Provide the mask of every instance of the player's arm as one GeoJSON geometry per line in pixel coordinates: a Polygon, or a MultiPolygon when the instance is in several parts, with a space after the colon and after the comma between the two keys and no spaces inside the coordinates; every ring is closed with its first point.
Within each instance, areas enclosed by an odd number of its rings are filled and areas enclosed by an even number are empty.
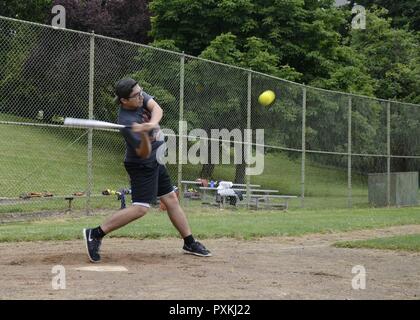
{"type": "Polygon", "coordinates": [[[148,136],[148,127],[144,123],[140,124],[136,123],[132,123],[132,129],[126,128],[122,128],[120,131],[124,137],[127,143],[134,149],[135,149],[136,153],[139,157],[144,159],[149,157],[151,152],[151,146],[150,139],[148,136]],[[140,133],[140,138],[134,134],[134,132],[140,133]]]}
{"type": "Polygon", "coordinates": [[[153,99],[150,99],[147,103],[146,107],[147,111],[151,114],[150,119],[148,122],[153,127],[150,129],[157,127],[163,115],[163,111],[159,104],[153,99]]]}
{"type": "Polygon", "coordinates": [[[147,133],[157,127],[163,115],[163,111],[157,102],[151,99],[147,102],[146,109],[150,115],[150,119],[146,122],[140,123],[142,124],[134,123],[132,125],[132,132],[139,133],[141,136],[141,141],[139,145],[135,147],[136,152],[138,156],[142,158],[146,158],[150,156],[151,150],[151,146],[150,139],[147,133]]]}
{"type": "Polygon", "coordinates": [[[139,123],[132,123],[132,127],[131,130],[126,130],[132,132],[126,132],[127,142],[135,149],[136,153],[140,158],[144,159],[149,157],[152,149],[150,139],[148,135],[149,127],[148,123],[137,124],[139,123]],[[133,133],[140,133],[140,140],[133,135],[133,133]]]}
{"type": "Polygon", "coordinates": [[[139,148],[134,149],[136,150],[136,154],[141,158],[144,159],[149,157],[152,149],[150,139],[147,132],[142,132],[140,133],[141,137],[141,141],[138,147],[139,148]]]}

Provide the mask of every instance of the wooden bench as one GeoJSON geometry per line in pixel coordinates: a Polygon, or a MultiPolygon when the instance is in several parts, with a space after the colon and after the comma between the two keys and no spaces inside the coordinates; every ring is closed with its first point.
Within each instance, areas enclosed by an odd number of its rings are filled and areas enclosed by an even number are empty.
{"type": "Polygon", "coordinates": [[[68,201],[69,201],[68,210],[66,211],[72,211],[72,201],[74,200],[74,196],[71,196],[63,198],[68,201]]]}
{"type": "MultiPolygon", "coordinates": [[[[62,200],[68,201],[68,205],[66,209],[66,213],[68,211],[72,211],[72,201],[76,198],[85,198],[88,196],[84,195],[79,195],[81,196],[73,195],[56,196],[52,195],[54,196],[47,196],[43,197],[39,196],[24,198],[18,197],[20,198],[0,198],[0,205],[11,205],[29,203],[35,201],[57,200],[63,199],[62,200]]],[[[99,196],[103,197],[103,195],[91,195],[91,197],[99,197],[99,196]]]]}
{"type": "MultiPolygon", "coordinates": [[[[250,205],[255,207],[257,210],[261,208],[261,203],[263,203],[263,207],[262,208],[268,209],[273,208],[280,208],[286,210],[288,209],[288,203],[290,199],[294,199],[298,198],[297,196],[287,195],[263,195],[251,194],[250,197],[251,198],[250,205]],[[285,201],[281,203],[274,203],[270,201],[272,199],[282,199],[285,201]],[[254,199],[255,203],[252,201],[254,199]]],[[[246,195],[244,195],[244,199],[246,199],[246,195]]],[[[247,202],[243,204],[247,205],[247,202]]]]}
{"type": "MultiPolygon", "coordinates": [[[[239,187],[246,187],[247,185],[245,184],[238,184],[234,183],[232,187],[234,188],[239,187]]],[[[260,188],[261,186],[262,185],[250,184],[249,186],[252,188],[260,188]]]]}

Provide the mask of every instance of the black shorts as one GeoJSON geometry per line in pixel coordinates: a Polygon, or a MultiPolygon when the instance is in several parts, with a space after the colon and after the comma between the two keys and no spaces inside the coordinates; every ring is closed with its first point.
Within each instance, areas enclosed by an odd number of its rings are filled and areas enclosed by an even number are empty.
{"type": "Polygon", "coordinates": [[[127,172],[130,178],[132,199],[132,203],[139,203],[148,204],[156,202],[156,198],[167,194],[175,190],[174,188],[165,166],[160,164],[156,161],[146,164],[142,164],[130,162],[125,162],[124,164],[127,172]]]}

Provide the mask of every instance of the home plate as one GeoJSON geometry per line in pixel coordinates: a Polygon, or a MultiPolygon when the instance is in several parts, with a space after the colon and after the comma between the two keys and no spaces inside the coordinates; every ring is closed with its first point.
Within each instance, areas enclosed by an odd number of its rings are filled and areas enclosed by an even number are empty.
{"type": "Polygon", "coordinates": [[[85,267],[75,268],[75,270],[86,271],[106,272],[121,272],[128,271],[128,269],[123,266],[89,266],[85,267]]]}

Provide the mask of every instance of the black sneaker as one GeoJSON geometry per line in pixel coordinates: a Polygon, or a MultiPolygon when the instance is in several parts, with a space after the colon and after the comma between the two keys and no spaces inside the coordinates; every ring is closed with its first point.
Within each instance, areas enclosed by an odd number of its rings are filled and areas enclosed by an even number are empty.
{"type": "Polygon", "coordinates": [[[183,249],[185,253],[199,256],[206,257],[212,256],[211,252],[205,248],[205,246],[200,243],[201,242],[196,241],[191,244],[192,245],[186,246],[188,245],[184,244],[183,249]]]}
{"type": "Polygon", "coordinates": [[[91,233],[92,229],[83,229],[83,234],[85,241],[87,251],[89,258],[91,262],[99,262],[101,259],[99,252],[101,244],[102,239],[91,238],[91,233]]]}

